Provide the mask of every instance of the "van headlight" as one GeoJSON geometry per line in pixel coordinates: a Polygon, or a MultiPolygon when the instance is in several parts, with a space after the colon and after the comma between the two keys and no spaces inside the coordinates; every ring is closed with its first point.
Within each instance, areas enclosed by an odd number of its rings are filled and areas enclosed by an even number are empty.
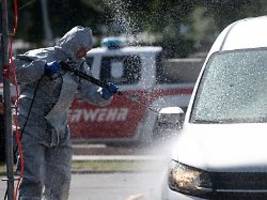
{"type": "Polygon", "coordinates": [[[205,196],[213,191],[212,188],[212,183],[208,173],[202,170],[197,169],[183,164],[176,161],[172,160],[169,167],[168,174],[168,182],[170,189],[181,193],[188,194],[194,196],[205,196]]]}

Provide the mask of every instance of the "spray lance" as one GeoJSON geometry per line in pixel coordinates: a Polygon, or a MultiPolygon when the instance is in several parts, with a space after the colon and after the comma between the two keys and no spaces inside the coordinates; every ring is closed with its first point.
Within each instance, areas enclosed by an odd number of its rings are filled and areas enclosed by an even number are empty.
{"type": "MultiPolygon", "coordinates": [[[[70,65],[63,61],[60,61],[59,64],[60,64],[62,69],[66,71],[72,72],[75,75],[85,80],[92,82],[92,83],[101,87],[107,87],[107,83],[104,81],[102,81],[91,76],[77,69],[70,66],[70,65]]],[[[153,112],[158,114],[160,112],[154,108],[150,107],[134,98],[131,98],[131,97],[119,91],[115,94],[121,95],[119,96],[125,95],[123,96],[138,104],[148,109],[153,112]]]]}

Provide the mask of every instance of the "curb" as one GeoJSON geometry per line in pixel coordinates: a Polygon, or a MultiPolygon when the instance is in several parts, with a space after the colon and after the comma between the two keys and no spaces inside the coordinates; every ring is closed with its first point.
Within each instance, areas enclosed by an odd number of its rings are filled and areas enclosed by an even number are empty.
{"type": "Polygon", "coordinates": [[[124,173],[130,174],[139,173],[150,173],[159,171],[157,170],[106,170],[108,171],[102,170],[71,170],[71,173],[74,174],[79,174],[77,175],[82,174],[80,175],[85,174],[107,174],[124,173]]]}
{"type": "Polygon", "coordinates": [[[137,161],[156,161],[165,160],[166,158],[159,156],[145,156],[139,155],[141,156],[133,155],[108,155],[110,156],[102,155],[93,156],[89,155],[75,155],[72,157],[72,161],[108,161],[132,161],[130,160],[137,161]]]}

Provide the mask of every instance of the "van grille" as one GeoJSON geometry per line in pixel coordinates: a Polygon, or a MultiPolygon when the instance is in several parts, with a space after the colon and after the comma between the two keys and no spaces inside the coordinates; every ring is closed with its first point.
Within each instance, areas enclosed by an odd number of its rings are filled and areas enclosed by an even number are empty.
{"type": "Polygon", "coordinates": [[[255,194],[241,193],[235,194],[237,193],[218,193],[212,197],[208,198],[210,200],[266,200],[267,198],[267,194],[255,194]]]}
{"type": "Polygon", "coordinates": [[[213,182],[216,189],[228,189],[253,190],[267,190],[267,173],[262,173],[258,172],[254,173],[249,173],[245,172],[239,173],[228,172],[226,172],[221,173],[213,173],[212,176],[213,182]]]}
{"type": "Polygon", "coordinates": [[[215,192],[210,199],[221,200],[248,200],[267,200],[267,173],[255,172],[256,173],[241,172],[243,173],[225,172],[221,173],[217,172],[215,173],[210,173],[213,180],[214,186],[214,190],[215,192]]]}

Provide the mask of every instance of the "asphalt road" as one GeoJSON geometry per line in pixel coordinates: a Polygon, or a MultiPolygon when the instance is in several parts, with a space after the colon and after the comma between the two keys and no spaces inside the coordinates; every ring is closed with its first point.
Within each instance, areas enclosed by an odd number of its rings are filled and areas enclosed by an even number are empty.
{"type": "MultiPolygon", "coordinates": [[[[72,174],[72,180],[69,200],[156,200],[160,199],[161,177],[162,179],[161,173],[157,172],[142,172],[138,173],[110,173],[88,174],[72,174]]],[[[0,195],[2,200],[5,193],[6,186],[4,182],[0,182],[0,195]]]]}
{"type": "MultiPolygon", "coordinates": [[[[160,200],[161,187],[163,176],[166,171],[167,167],[167,158],[170,154],[171,147],[174,143],[171,141],[167,141],[153,144],[151,148],[139,149],[138,154],[141,152],[141,155],[147,155],[160,156],[164,156],[163,159],[160,159],[157,167],[154,166],[156,162],[153,162],[153,166],[150,167],[155,170],[147,171],[134,172],[126,173],[122,172],[110,173],[92,173],[72,174],[72,180],[70,192],[70,196],[69,200],[160,200]]],[[[6,186],[6,182],[0,182],[0,200],[4,195],[6,186]]],[[[102,146],[97,150],[100,151],[99,155],[107,154],[107,152],[111,152],[111,149],[102,146]]],[[[86,152],[88,156],[88,149],[91,155],[95,155],[94,151],[87,148],[82,147],[79,151],[84,151],[84,156],[86,152]]],[[[114,146],[113,153],[121,155],[125,154],[125,148],[118,148],[117,151],[124,153],[115,153],[117,149],[114,146]]],[[[126,157],[132,153],[136,156],[136,150],[131,150],[127,153],[126,157]]]]}
{"type": "Polygon", "coordinates": [[[103,174],[91,174],[77,175],[73,175],[73,178],[71,188],[70,200],[133,200],[155,200],[159,199],[160,195],[160,173],[125,173],[103,174]]]}
{"type": "MultiPolygon", "coordinates": [[[[112,154],[123,156],[136,155],[149,155],[160,158],[156,164],[159,166],[155,166],[155,162],[151,163],[151,169],[155,169],[150,171],[145,171],[137,173],[113,173],[107,174],[103,173],[97,174],[73,174],[71,190],[70,200],[160,200],[161,190],[161,186],[164,174],[167,169],[167,161],[170,155],[172,147],[174,144],[174,140],[170,138],[170,140],[166,140],[155,143],[149,147],[145,148],[136,147],[131,149],[123,147],[100,147],[97,153],[93,153],[94,155],[101,154],[107,155],[112,154]]],[[[82,148],[78,151],[86,153],[86,149],[82,148]]],[[[88,152],[94,152],[92,149],[88,152]]],[[[147,170],[150,167],[146,167],[147,170]]]]}

